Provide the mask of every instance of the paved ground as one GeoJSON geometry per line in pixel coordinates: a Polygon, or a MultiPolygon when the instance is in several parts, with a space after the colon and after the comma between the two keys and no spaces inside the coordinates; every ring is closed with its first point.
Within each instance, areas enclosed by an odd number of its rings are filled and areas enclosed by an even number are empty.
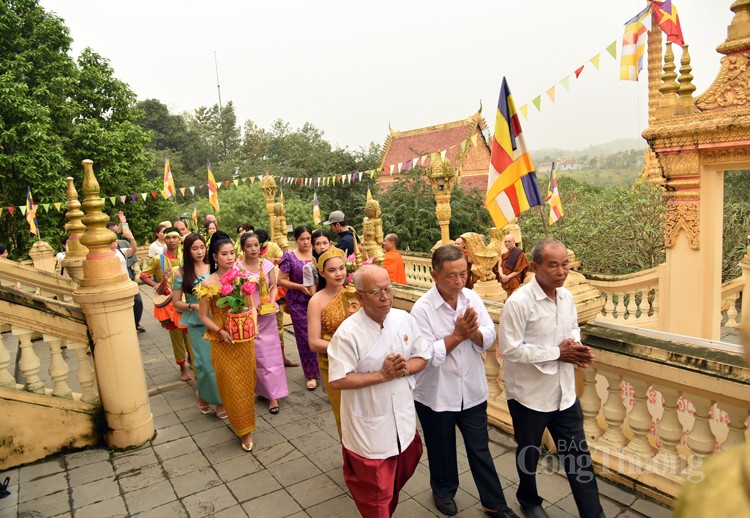
{"type": "MultiPolygon", "coordinates": [[[[245,454],[228,426],[213,415],[205,416],[197,410],[194,388],[179,379],[166,332],[150,317],[143,318],[147,332],[139,336],[157,434],[151,443],[131,451],[115,452],[101,448],[61,455],[35,464],[0,473],[0,482],[9,476],[11,496],[0,500],[0,518],[69,516],[101,518],[118,516],[161,517],[195,516],[254,517],[355,517],[359,515],[343,480],[341,451],[330,406],[320,387],[312,392],[305,389],[301,368],[287,368],[290,396],[281,401],[281,413],[270,416],[265,401],[257,400],[257,429],[254,435],[255,449],[245,454]]],[[[598,481],[607,517],[669,517],[669,510],[602,480],[598,481]]],[[[404,489],[395,517],[441,517],[432,502],[426,452],[418,469],[404,489]]],[[[574,517],[577,511],[565,476],[552,472],[538,475],[539,487],[550,517],[574,517]]],[[[490,448],[510,506],[520,513],[515,497],[514,439],[492,428],[490,448]]],[[[460,517],[483,517],[459,433],[458,460],[461,484],[456,497],[460,517]]],[[[298,358],[292,335],[287,331],[288,356],[298,358]]],[[[151,302],[144,296],[147,315],[151,302]]]]}

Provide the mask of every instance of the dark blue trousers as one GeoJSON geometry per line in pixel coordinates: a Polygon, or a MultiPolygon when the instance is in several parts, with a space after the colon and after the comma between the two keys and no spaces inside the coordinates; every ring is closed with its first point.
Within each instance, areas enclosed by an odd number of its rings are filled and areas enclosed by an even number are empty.
{"type": "Polygon", "coordinates": [[[424,441],[427,449],[430,473],[430,482],[432,490],[439,498],[453,498],[459,486],[456,450],[456,426],[461,431],[472,475],[478,490],[482,507],[493,510],[509,510],[507,505],[488,445],[487,401],[470,408],[455,412],[437,412],[422,404],[415,401],[415,405],[423,431],[424,441]]]}
{"type": "Polygon", "coordinates": [[[538,494],[536,483],[536,471],[541,452],[542,439],[545,428],[549,429],[557,447],[560,459],[563,463],[579,513],[581,518],[603,518],[604,514],[600,503],[598,489],[590,455],[583,428],[583,417],[579,399],[568,409],[550,412],[540,412],[527,408],[515,400],[509,399],[508,404],[514,427],[514,433],[517,444],[516,465],[520,481],[516,497],[524,509],[542,505],[543,500],[538,494]]]}

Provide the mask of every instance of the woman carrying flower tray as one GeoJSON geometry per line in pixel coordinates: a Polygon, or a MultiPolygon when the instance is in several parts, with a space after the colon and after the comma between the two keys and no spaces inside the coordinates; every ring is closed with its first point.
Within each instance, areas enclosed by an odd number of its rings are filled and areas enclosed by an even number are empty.
{"type": "Polygon", "coordinates": [[[197,294],[200,301],[199,315],[206,328],[205,338],[211,343],[211,357],[216,375],[218,390],[234,432],[241,440],[241,446],[246,451],[251,451],[253,447],[252,433],[255,428],[254,392],[256,381],[254,338],[257,327],[256,311],[252,295],[257,287],[256,283],[246,277],[235,267],[235,253],[234,244],[226,233],[218,231],[212,235],[209,253],[211,275],[201,284],[197,294]]]}

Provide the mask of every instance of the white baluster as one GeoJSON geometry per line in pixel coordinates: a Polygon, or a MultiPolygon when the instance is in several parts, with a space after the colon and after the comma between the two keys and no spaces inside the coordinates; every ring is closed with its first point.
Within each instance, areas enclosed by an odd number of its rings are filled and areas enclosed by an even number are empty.
{"type": "Polygon", "coordinates": [[[4,340],[0,336],[0,387],[15,389],[16,387],[16,382],[8,369],[10,364],[10,355],[5,346],[4,340]]]}
{"type": "Polygon", "coordinates": [[[730,421],[728,428],[728,433],[726,439],[721,445],[722,451],[733,446],[738,445],[745,444],[746,441],[745,434],[746,429],[745,422],[749,413],[747,408],[737,406],[729,404],[722,404],[722,409],[728,414],[730,421]]]}
{"type": "Polygon", "coordinates": [[[726,327],[735,328],[739,327],[740,325],[737,318],[738,314],[736,307],[736,303],[739,297],[739,293],[730,294],[727,298],[728,302],[727,316],[727,320],[726,327]]]}
{"type": "Polygon", "coordinates": [[[66,362],[62,356],[61,346],[62,342],[62,338],[44,334],[43,338],[50,348],[51,359],[48,372],[54,384],[52,395],[63,398],[72,399],[72,391],[67,383],[67,379],[69,372],[69,368],[66,362]]]}
{"type": "Polygon", "coordinates": [[[497,358],[497,350],[498,346],[497,341],[486,351],[484,364],[485,366],[485,374],[488,386],[488,400],[496,402],[500,399],[501,389],[498,383],[498,379],[501,372],[501,368],[497,358]]]}
{"type": "Polygon", "coordinates": [[[75,351],[78,365],[76,376],[78,382],[82,389],[81,401],[92,404],[99,404],[99,397],[95,387],[95,373],[90,360],[87,354],[89,348],[88,345],[78,342],[68,342],[68,349],[75,351]]]}
{"type": "Polygon", "coordinates": [[[605,371],[600,373],[607,379],[608,385],[607,389],[608,393],[607,399],[602,409],[604,418],[608,426],[605,432],[599,439],[599,443],[607,446],[622,447],[628,442],[622,430],[622,425],[626,415],[626,410],[622,400],[620,383],[622,379],[622,375],[605,371]]]}
{"type": "Polygon", "coordinates": [[[629,443],[625,448],[625,451],[644,461],[651,458],[654,454],[654,449],[648,441],[648,434],[652,421],[652,417],[649,412],[647,403],[649,382],[638,378],[629,379],[634,391],[634,399],[633,406],[628,417],[628,423],[633,435],[629,443]]]}
{"type": "Polygon", "coordinates": [[[709,417],[710,410],[714,403],[710,399],[698,396],[690,396],[690,400],[692,401],[695,408],[694,419],[695,417],[694,425],[688,435],[687,442],[691,450],[692,454],[690,461],[690,468],[697,468],[701,466],[707,457],[712,455],[716,446],[716,440],[710,428],[709,417]]]}
{"type": "Polygon", "coordinates": [[[18,365],[23,374],[25,383],[25,390],[36,393],[45,393],[45,387],[38,374],[40,369],[40,361],[33,349],[31,338],[34,332],[31,330],[12,326],[12,334],[18,338],[20,350],[20,358],[18,365]]]}
{"type": "Polygon", "coordinates": [[[609,318],[614,320],[613,312],[615,307],[613,300],[613,292],[606,292],[606,300],[604,305],[603,310],[604,315],[609,317],[609,318]]]}
{"type": "Polygon", "coordinates": [[[597,417],[601,409],[601,401],[596,389],[596,381],[597,369],[592,367],[583,370],[584,381],[582,393],[580,400],[583,416],[583,425],[586,438],[588,442],[592,442],[602,435],[603,430],[599,424],[597,417]]]}
{"type": "Polygon", "coordinates": [[[652,463],[657,471],[663,474],[671,474],[676,475],[682,471],[682,461],[677,451],[677,446],[681,439],[683,430],[681,423],[679,421],[677,410],[677,402],[682,392],[675,389],[654,384],[654,388],[662,394],[663,398],[663,414],[657,428],[659,440],[661,441],[661,446],[659,450],[652,460],[652,463]]]}

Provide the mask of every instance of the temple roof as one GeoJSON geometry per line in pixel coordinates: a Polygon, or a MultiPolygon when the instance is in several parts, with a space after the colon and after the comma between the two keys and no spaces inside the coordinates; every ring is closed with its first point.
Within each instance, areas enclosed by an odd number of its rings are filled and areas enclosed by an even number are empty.
{"type": "MultiPolygon", "coordinates": [[[[481,117],[481,107],[474,115],[462,120],[406,131],[391,131],[385,142],[381,160],[380,169],[388,169],[391,164],[406,163],[426,154],[447,150],[446,156],[451,162],[453,166],[457,166],[455,159],[461,152],[461,142],[476,133],[484,141],[483,131],[487,126],[486,121],[481,117]]],[[[430,164],[428,159],[424,165],[430,164]]]]}

